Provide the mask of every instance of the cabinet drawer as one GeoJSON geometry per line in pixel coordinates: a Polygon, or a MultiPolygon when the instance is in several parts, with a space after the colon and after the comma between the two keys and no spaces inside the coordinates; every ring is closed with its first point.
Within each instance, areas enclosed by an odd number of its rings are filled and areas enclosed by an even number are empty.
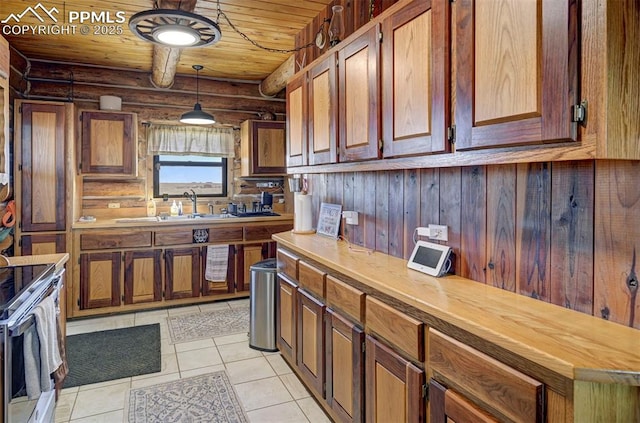
{"type": "Polygon", "coordinates": [[[365,294],[361,291],[327,274],[326,281],[326,301],[328,306],[339,310],[358,322],[364,324],[365,298],[365,294]]]}
{"type": "Polygon", "coordinates": [[[223,228],[217,227],[215,228],[209,228],[209,242],[218,242],[239,241],[243,240],[243,227],[231,227],[223,228]]]}
{"type": "Polygon", "coordinates": [[[422,362],[424,359],[424,338],[423,323],[413,318],[374,298],[367,296],[365,310],[366,327],[368,331],[376,333],[406,353],[412,358],[422,362]]]}
{"type": "Polygon", "coordinates": [[[436,380],[440,374],[448,383],[456,385],[449,387],[464,390],[470,398],[472,397],[486,404],[506,416],[509,420],[521,422],[543,422],[543,409],[544,387],[542,383],[456,340],[431,328],[428,336],[429,354],[429,365],[433,372],[436,380]]]}
{"type": "Polygon", "coordinates": [[[244,227],[244,239],[247,241],[263,240],[267,240],[271,239],[272,234],[287,231],[293,228],[293,224],[281,224],[283,225],[250,226],[244,227]]]}
{"type": "Polygon", "coordinates": [[[83,250],[90,250],[134,247],[151,247],[151,231],[145,232],[126,233],[80,234],[80,248],[83,250]]]}
{"type": "Polygon", "coordinates": [[[155,238],[154,243],[156,246],[160,246],[182,244],[189,244],[193,243],[193,231],[190,227],[189,229],[178,230],[174,230],[167,232],[155,232],[155,238]]]}
{"type": "Polygon", "coordinates": [[[298,279],[300,286],[313,293],[319,297],[324,299],[325,289],[325,273],[318,269],[302,261],[299,261],[298,279]]]}
{"type": "Polygon", "coordinates": [[[287,251],[278,248],[277,252],[277,256],[278,268],[280,272],[285,274],[294,280],[298,280],[298,263],[299,259],[295,256],[287,251]]]}

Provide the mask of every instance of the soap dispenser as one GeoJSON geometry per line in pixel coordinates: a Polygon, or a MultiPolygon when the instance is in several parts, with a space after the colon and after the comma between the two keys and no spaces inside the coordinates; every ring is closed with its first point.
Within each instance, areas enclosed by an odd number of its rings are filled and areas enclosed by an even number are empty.
{"type": "Polygon", "coordinates": [[[150,198],[147,204],[147,216],[150,217],[155,217],[156,215],[156,204],[154,199],[152,198],[150,198]]]}
{"type": "Polygon", "coordinates": [[[178,216],[178,207],[175,200],[174,199],[170,209],[170,215],[173,216],[178,216]]]}

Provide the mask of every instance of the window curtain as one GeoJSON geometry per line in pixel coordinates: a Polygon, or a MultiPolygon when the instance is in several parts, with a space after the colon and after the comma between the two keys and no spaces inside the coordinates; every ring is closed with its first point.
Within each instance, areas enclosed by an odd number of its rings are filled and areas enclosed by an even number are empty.
{"type": "Polygon", "coordinates": [[[214,156],[234,158],[234,137],[232,128],[220,128],[185,126],[157,125],[152,124],[147,129],[147,136],[148,152],[150,155],[161,154],[202,154],[214,156]]]}

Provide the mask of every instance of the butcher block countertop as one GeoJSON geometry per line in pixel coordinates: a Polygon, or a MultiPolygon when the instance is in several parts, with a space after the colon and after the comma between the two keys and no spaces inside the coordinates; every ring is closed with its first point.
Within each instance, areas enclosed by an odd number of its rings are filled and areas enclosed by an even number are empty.
{"type": "Polygon", "coordinates": [[[155,229],[168,227],[195,226],[227,226],[252,224],[286,222],[291,223],[293,219],[293,214],[283,214],[279,216],[228,217],[210,218],[189,218],[185,216],[180,218],[172,218],[169,220],[162,220],[154,218],[141,217],[133,218],[103,219],[98,219],[92,222],[87,222],[77,221],[73,223],[72,229],[79,229],[132,228],[151,228],[155,229]]]}
{"type": "Polygon", "coordinates": [[[640,386],[640,331],[635,329],[483,284],[453,275],[437,278],[406,268],[407,261],[378,252],[367,253],[361,247],[350,249],[348,243],[317,235],[294,234],[289,231],[272,235],[280,246],[316,262],[369,288],[373,291],[417,310],[432,321],[468,333],[515,355],[572,380],[640,386]]]}
{"type": "Polygon", "coordinates": [[[69,260],[69,253],[58,253],[56,254],[52,254],[32,255],[22,256],[6,257],[6,260],[9,266],[34,265],[45,264],[54,263],[57,270],[66,264],[65,263],[69,260]]]}

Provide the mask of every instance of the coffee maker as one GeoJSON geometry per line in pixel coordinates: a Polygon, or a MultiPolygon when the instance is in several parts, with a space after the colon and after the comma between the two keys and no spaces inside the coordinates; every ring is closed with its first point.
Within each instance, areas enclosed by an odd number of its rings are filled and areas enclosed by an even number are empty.
{"type": "Polygon", "coordinates": [[[273,196],[271,193],[265,192],[261,192],[260,203],[260,210],[263,211],[271,211],[273,203],[273,196]]]}

